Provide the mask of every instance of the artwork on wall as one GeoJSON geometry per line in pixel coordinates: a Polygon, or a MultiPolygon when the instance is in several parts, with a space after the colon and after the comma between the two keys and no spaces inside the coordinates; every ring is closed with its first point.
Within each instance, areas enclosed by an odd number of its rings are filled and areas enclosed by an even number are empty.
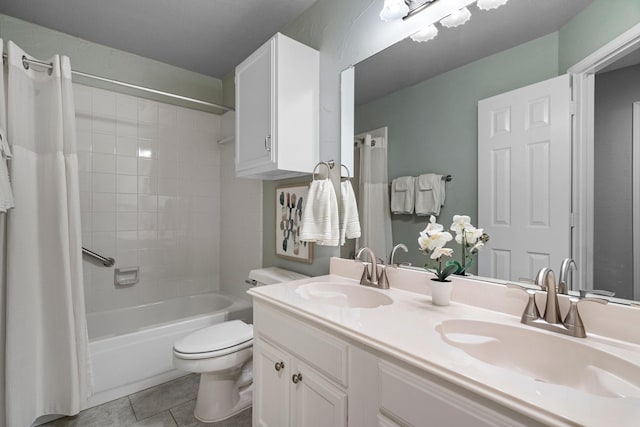
{"type": "Polygon", "coordinates": [[[275,248],[277,256],[296,261],[310,263],[312,262],[313,250],[313,243],[299,241],[299,235],[300,225],[302,214],[309,188],[309,184],[296,184],[276,187],[276,201],[275,248]]]}

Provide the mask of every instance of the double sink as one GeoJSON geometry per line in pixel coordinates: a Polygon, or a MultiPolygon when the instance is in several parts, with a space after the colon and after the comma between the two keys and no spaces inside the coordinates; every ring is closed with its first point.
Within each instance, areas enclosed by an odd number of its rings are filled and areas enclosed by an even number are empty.
{"type": "MultiPolygon", "coordinates": [[[[435,329],[444,343],[462,351],[468,358],[524,376],[538,382],[554,384],[605,398],[640,398],[640,365],[617,355],[614,347],[593,340],[568,337],[551,332],[536,329],[517,323],[511,324],[477,319],[451,318],[437,323],[435,329]]],[[[294,292],[302,299],[321,306],[343,309],[375,309],[391,305],[395,302],[388,292],[365,287],[349,281],[342,283],[334,281],[328,282],[317,281],[299,285],[294,292]]],[[[632,346],[624,352],[639,351],[632,346]]],[[[639,354],[631,360],[640,360],[639,354]]]]}

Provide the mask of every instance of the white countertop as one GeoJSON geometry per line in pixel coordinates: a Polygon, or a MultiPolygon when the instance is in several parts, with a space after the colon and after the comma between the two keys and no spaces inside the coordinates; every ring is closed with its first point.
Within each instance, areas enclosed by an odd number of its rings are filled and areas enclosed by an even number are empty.
{"type": "MultiPolygon", "coordinates": [[[[268,302],[318,323],[342,335],[435,375],[541,422],[552,425],[623,426],[640,425],[640,399],[636,397],[617,398],[600,396],[558,385],[536,381],[529,376],[519,374],[512,370],[489,364],[472,357],[460,349],[446,343],[436,328],[441,322],[451,319],[471,319],[500,323],[519,328],[531,328],[519,323],[519,317],[452,301],[449,306],[440,307],[432,305],[430,295],[393,288],[375,291],[384,293],[393,299],[393,304],[372,308],[342,308],[313,302],[296,291],[299,286],[313,282],[346,283],[361,286],[356,280],[333,274],[251,289],[248,293],[258,300],[268,302]]],[[[598,337],[580,338],[564,337],[569,340],[577,340],[613,354],[640,366],[640,347],[634,344],[598,337]]],[[[548,348],[548,360],[551,365],[555,359],[577,357],[571,354],[555,354],[553,348],[548,348]]],[[[536,329],[538,333],[557,334],[536,329]]]]}

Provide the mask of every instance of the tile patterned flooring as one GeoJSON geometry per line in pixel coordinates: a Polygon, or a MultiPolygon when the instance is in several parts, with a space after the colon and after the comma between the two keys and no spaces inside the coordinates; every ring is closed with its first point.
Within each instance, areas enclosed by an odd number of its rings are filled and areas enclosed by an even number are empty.
{"type": "Polygon", "coordinates": [[[199,384],[199,375],[191,374],[180,378],[86,410],[73,417],[65,417],[43,425],[49,427],[201,427],[205,426],[220,427],[250,427],[252,415],[251,408],[246,410],[239,414],[226,420],[215,423],[203,423],[194,418],[193,412],[199,384]]]}

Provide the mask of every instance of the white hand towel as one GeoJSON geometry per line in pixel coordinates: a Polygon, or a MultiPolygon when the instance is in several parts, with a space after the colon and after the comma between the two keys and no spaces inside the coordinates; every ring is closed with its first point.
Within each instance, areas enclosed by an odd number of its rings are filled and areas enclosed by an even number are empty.
{"type": "Polygon", "coordinates": [[[444,182],[441,175],[433,174],[424,174],[417,177],[415,186],[416,190],[415,197],[415,213],[420,216],[433,215],[438,216],[440,213],[440,209],[444,203],[444,182]]]}
{"type": "Polygon", "coordinates": [[[300,236],[301,241],[315,242],[319,245],[330,246],[338,246],[339,240],[339,230],[338,207],[337,199],[333,185],[329,179],[312,180],[309,190],[306,203],[302,214],[300,236]]]}
{"type": "Polygon", "coordinates": [[[341,181],[340,202],[340,208],[342,215],[340,226],[340,246],[344,245],[345,241],[345,238],[358,238],[361,236],[361,232],[358,209],[351,181],[347,180],[342,182],[341,181]]]}
{"type": "Polygon", "coordinates": [[[415,178],[410,176],[397,177],[392,181],[391,192],[391,211],[395,214],[413,214],[414,210],[415,194],[415,178]]]}

